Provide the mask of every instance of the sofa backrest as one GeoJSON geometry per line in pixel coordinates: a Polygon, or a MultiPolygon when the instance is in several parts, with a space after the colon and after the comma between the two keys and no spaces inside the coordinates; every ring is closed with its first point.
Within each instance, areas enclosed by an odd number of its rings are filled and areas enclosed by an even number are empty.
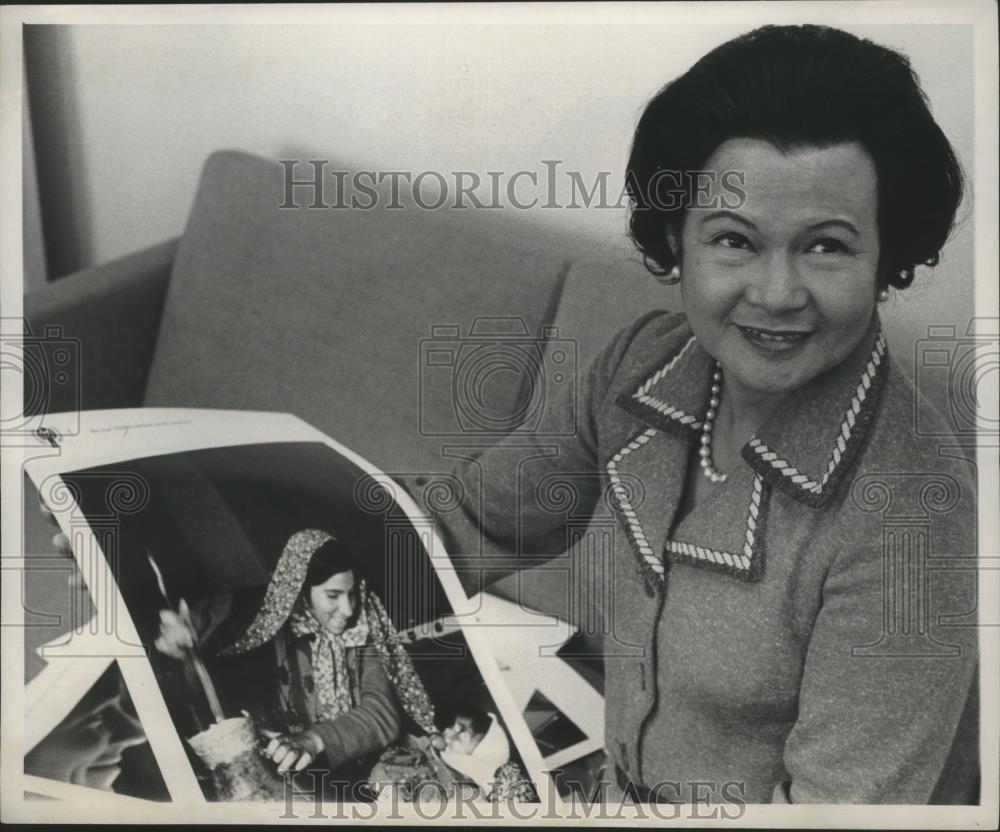
{"type": "MultiPolygon", "coordinates": [[[[538,365],[536,343],[554,315],[567,257],[528,224],[487,212],[377,207],[369,209],[308,208],[312,194],[297,190],[299,208],[279,208],[285,198],[283,168],[273,161],[226,150],[208,158],[171,278],[144,401],[145,405],[275,410],[295,413],[389,472],[442,471],[449,466],[441,457],[441,443],[457,437],[483,437],[518,412],[532,386],[525,373],[538,365]],[[477,319],[480,339],[468,339],[477,319]]],[[[300,164],[294,174],[301,180],[311,168],[300,164]]]]}

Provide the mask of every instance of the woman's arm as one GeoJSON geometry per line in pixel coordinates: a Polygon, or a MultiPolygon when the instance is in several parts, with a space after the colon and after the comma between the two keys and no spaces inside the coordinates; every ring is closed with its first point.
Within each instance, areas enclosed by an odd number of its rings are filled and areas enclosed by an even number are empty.
{"type": "Polygon", "coordinates": [[[487,448],[450,448],[446,453],[455,460],[452,470],[464,490],[459,509],[440,515],[439,530],[465,589],[470,595],[514,571],[538,565],[563,553],[568,548],[567,521],[570,507],[575,518],[589,515],[601,493],[602,483],[599,468],[597,422],[601,410],[608,405],[612,381],[635,335],[655,317],[666,317],[662,312],[649,314],[622,330],[602,351],[588,369],[580,371],[574,384],[566,384],[544,401],[545,417],[539,430],[511,433],[487,448]]]}
{"type": "Polygon", "coordinates": [[[929,562],[920,563],[916,537],[903,541],[901,528],[894,539],[874,539],[870,546],[848,547],[835,559],[824,586],[822,604],[811,635],[800,689],[798,718],[785,744],[785,766],[792,779],[775,790],[776,802],[926,804],[942,775],[977,668],[975,571],[961,568],[956,559],[975,556],[975,496],[968,492],[966,504],[930,527],[929,562]],[[948,626],[945,617],[971,612],[962,626],[948,626]],[[882,546],[897,546],[893,558],[883,558],[882,546]]]}
{"type": "Polygon", "coordinates": [[[310,729],[321,741],[330,766],[333,767],[384,748],[397,738],[401,724],[401,709],[390,681],[374,648],[364,647],[358,651],[359,684],[358,704],[346,713],[329,722],[319,722],[310,729]]]}

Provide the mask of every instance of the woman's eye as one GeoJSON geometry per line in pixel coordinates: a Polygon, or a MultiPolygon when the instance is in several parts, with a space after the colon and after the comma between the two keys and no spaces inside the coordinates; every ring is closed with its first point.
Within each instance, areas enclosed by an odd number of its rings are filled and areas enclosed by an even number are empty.
{"type": "Polygon", "coordinates": [[[823,254],[846,253],[849,248],[841,241],[831,238],[825,238],[812,243],[807,250],[810,253],[823,254]]]}
{"type": "Polygon", "coordinates": [[[727,232],[718,235],[712,239],[712,243],[721,247],[736,250],[753,250],[753,247],[749,240],[743,235],[735,232],[727,232]]]}

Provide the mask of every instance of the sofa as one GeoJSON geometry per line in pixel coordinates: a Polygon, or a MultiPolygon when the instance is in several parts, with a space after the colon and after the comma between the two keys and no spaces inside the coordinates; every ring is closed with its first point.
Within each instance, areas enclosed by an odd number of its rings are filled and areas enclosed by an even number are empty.
{"type": "MultiPolygon", "coordinates": [[[[175,406],[294,412],[389,473],[409,478],[448,470],[445,445],[483,443],[519,418],[544,418],[545,398],[555,386],[545,371],[555,346],[566,359],[562,383],[570,383],[615,331],[648,309],[677,303],[668,291],[651,279],[619,239],[580,238],[509,211],[392,209],[384,202],[370,209],[311,209],[309,191],[299,194],[298,208],[285,208],[283,168],[276,162],[236,151],[219,151],[206,160],[184,234],[112,262],[58,279],[24,298],[25,318],[34,334],[56,325],[62,337],[79,340],[79,384],[49,384],[43,395],[26,388],[25,397],[48,410],[175,406]],[[525,358],[519,363],[458,355],[455,366],[433,362],[456,344],[487,344],[499,337],[515,342],[525,358]]],[[[600,587],[573,593],[564,568],[537,569],[494,585],[492,592],[579,623],[593,647],[600,637],[601,617],[589,599],[601,598],[600,587]]]]}

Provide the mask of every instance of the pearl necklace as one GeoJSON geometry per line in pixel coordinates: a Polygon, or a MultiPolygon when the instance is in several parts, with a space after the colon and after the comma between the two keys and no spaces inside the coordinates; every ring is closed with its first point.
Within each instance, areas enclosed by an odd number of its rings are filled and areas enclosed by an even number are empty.
{"type": "Polygon", "coordinates": [[[711,482],[717,483],[725,482],[728,476],[717,471],[713,466],[711,460],[712,451],[711,450],[713,425],[720,402],[722,375],[721,366],[717,361],[713,377],[709,407],[704,419],[700,441],[702,445],[699,449],[701,471],[711,482]]]}

